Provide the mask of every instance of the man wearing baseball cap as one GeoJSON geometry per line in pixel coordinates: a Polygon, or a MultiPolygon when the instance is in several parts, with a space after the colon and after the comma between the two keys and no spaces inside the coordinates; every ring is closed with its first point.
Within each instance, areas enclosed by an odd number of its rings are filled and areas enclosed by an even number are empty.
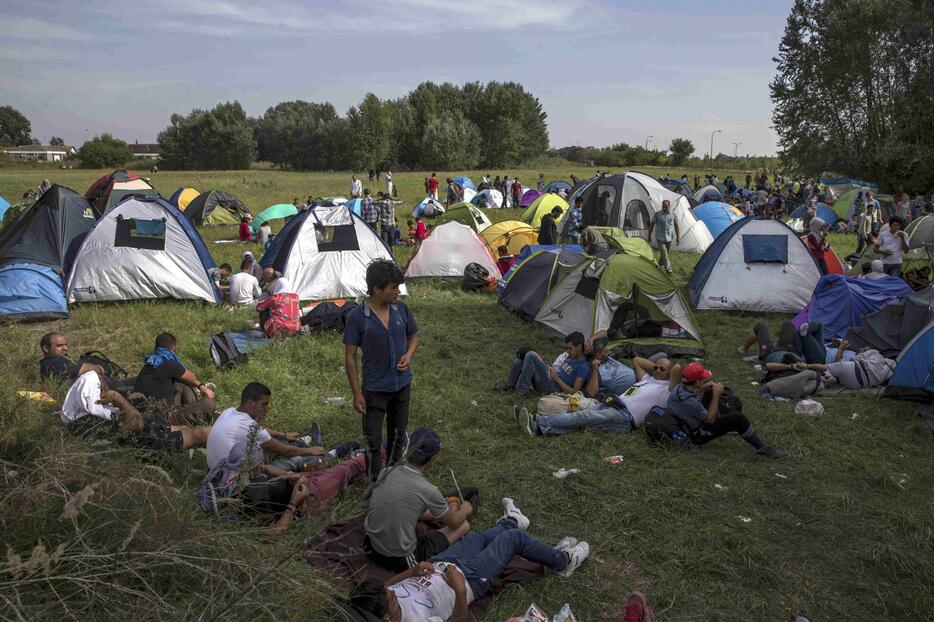
{"type": "Polygon", "coordinates": [[[690,429],[692,442],[701,445],[732,432],[739,434],[742,439],[754,447],[759,454],[771,458],[781,458],[785,453],[768,445],[757,435],[752,424],[743,413],[720,414],[719,409],[719,399],[724,390],[723,385],[709,380],[713,374],[700,363],[692,362],[682,368],[682,382],[671,391],[668,402],[668,409],[690,429]],[[702,402],[702,395],[711,391],[709,406],[705,407],[702,402]]]}

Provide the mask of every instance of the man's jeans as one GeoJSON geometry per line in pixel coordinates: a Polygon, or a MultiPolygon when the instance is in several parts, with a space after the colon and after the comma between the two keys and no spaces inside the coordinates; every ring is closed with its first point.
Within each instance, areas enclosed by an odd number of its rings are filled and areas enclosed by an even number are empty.
{"type": "Polygon", "coordinates": [[[591,408],[563,414],[536,417],[536,421],[540,432],[544,435],[560,435],[577,429],[591,428],[609,432],[628,433],[635,427],[632,416],[625,410],[601,404],[591,408]]]}
{"type": "Polygon", "coordinates": [[[432,558],[431,562],[443,562],[455,564],[461,571],[469,583],[475,598],[480,598],[489,590],[492,581],[500,575],[513,558],[517,555],[529,561],[540,564],[554,571],[564,571],[569,563],[568,555],[518,529],[515,518],[502,518],[492,527],[480,533],[472,531],[439,555],[432,558]]]}
{"type": "Polygon", "coordinates": [[[552,380],[549,374],[549,367],[535,351],[529,351],[524,358],[515,361],[507,377],[506,385],[516,388],[520,393],[526,393],[532,388],[541,393],[551,393],[557,391],[558,387],[552,380]]]}
{"type": "Polygon", "coordinates": [[[888,275],[897,278],[901,276],[902,270],[902,263],[892,264],[883,263],[883,271],[888,275]]]}

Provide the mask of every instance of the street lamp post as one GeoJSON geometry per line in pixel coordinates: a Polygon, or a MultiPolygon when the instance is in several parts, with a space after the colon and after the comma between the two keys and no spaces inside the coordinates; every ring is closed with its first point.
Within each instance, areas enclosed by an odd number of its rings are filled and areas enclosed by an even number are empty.
{"type": "Polygon", "coordinates": [[[737,156],[738,146],[742,145],[744,143],[740,142],[734,142],[734,158],[738,157],[737,156]]]}
{"type": "Polygon", "coordinates": [[[655,137],[652,135],[650,135],[646,138],[645,143],[645,150],[648,150],[648,144],[651,139],[655,137]]]}
{"type": "Polygon", "coordinates": [[[713,160],[713,153],[714,135],[717,133],[722,133],[722,130],[719,129],[712,132],[711,136],[710,147],[709,158],[712,163],[713,160]]]}

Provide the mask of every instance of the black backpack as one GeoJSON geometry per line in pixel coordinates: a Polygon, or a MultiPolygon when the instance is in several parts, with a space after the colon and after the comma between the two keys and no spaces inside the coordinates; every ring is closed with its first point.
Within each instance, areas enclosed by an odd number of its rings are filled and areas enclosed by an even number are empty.
{"type": "Polygon", "coordinates": [[[111,360],[100,351],[89,351],[81,355],[77,362],[79,366],[86,363],[100,366],[104,371],[104,375],[111,379],[125,379],[128,375],[127,371],[119,365],[111,360]]]}
{"type": "Polygon", "coordinates": [[[240,351],[229,333],[222,332],[212,336],[210,344],[210,355],[217,368],[222,369],[229,369],[247,361],[249,356],[245,353],[240,351]]]}
{"type": "MultiPolygon", "coordinates": [[[[742,413],[743,407],[743,402],[729,387],[725,387],[720,396],[718,404],[718,414],[725,414],[742,413]]],[[[709,408],[712,393],[708,391],[704,395],[701,401],[705,408],[709,408]]]]}
{"type": "Polygon", "coordinates": [[[352,301],[346,301],[342,307],[332,302],[322,302],[316,306],[301,318],[301,324],[308,327],[308,332],[321,332],[327,330],[332,330],[343,331],[346,321],[346,316],[358,305],[352,301]]]}
{"type": "Polygon", "coordinates": [[[487,287],[490,283],[490,273],[486,268],[479,264],[475,263],[470,263],[465,267],[462,282],[462,291],[477,291],[487,287]]]}
{"type": "Polygon", "coordinates": [[[668,444],[674,444],[687,447],[691,445],[690,436],[690,431],[684,423],[667,408],[655,407],[646,415],[643,426],[649,443],[657,445],[668,444]]]}

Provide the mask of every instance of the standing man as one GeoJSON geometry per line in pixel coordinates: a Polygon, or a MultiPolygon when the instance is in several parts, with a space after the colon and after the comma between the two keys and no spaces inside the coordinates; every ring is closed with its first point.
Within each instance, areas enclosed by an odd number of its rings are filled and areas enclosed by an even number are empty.
{"type": "Polygon", "coordinates": [[[351,198],[361,198],[363,191],[362,182],[358,179],[356,175],[353,175],[350,190],[351,198]]]}
{"type": "Polygon", "coordinates": [[[379,212],[380,235],[391,253],[394,242],[395,220],[395,215],[393,202],[390,195],[386,193],[378,204],[379,212]]]}
{"type": "Polygon", "coordinates": [[[429,195],[433,200],[438,201],[438,193],[440,181],[437,177],[436,173],[433,172],[431,176],[427,182],[427,187],[429,195]]]}
{"type": "Polygon", "coordinates": [[[515,209],[520,207],[520,202],[522,194],[522,186],[517,176],[513,181],[511,188],[512,200],[512,207],[515,209]]]}
{"type": "Polygon", "coordinates": [[[375,231],[377,231],[377,223],[379,219],[379,208],[373,201],[370,194],[370,189],[368,188],[364,190],[364,196],[361,203],[361,213],[364,221],[368,225],[375,231]]]}
{"type": "Polygon", "coordinates": [[[399,287],[404,281],[404,275],[393,261],[382,259],[373,262],[367,267],[366,276],[368,298],[348,314],[344,335],[346,372],[352,393],[354,409],[363,416],[363,431],[366,441],[366,462],[368,476],[375,482],[383,466],[380,451],[382,421],[386,419],[388,449],[386,462],[391,466],[399,462],[406,445],[406,428],[409,412],[411,375],[410,364],[418,344],[416,323],[406,304],[399,300],[399,287]],[[357,368],[357,349],[363,349],[363,382],[361,386],[357,368]]]}
{"type": "Polygon", "coordinates": [[[393,187],[392,174],[391,170],[387,170],[385,174],[386,190],[387,195],[391,197],[393,194],[393,187]]]}
{"type": "Polygon", "coordinates": [[[651,240],[653,229],[655,233],[655,237],[660,255],[659,262],[669,275],[673,272],[669,256],[672,239],[674,239],[676,246],[680,245],[680,231],[674,215],[671,211],[669,200],[663,200],[662,205],[662,210],[654,214],[651,221],[649,231],[649,237],[651,240]]]}
{"type": "Polygon", "coordinates": [[[896,216],[889,218],[889,227],[881,231],[877,239],[875,247],[876,251],[883,256],[883,271],[890,276],[901,277],[903,252],[908,252],[910,248],[907,234],[900,229],[902,221],[896,216]]]}
{"type": "Polygon", "coordinates": [[[556,222],[562,212],[560,207],[556,206],[552,208],[551,212],[544,215],[541,220],[538,239],[538,244],[543,245],[553,245],[557,244],[557,226],[556,222]]]}
{"type": "Polygon", "coordinates": [[[567,221],[565,228],[565,236],[570,244],[580,244],[582,224],[582,212],[583,198],[578,196],[575,200],[574,206],[569,209],[566,217],[567,221]]]}

